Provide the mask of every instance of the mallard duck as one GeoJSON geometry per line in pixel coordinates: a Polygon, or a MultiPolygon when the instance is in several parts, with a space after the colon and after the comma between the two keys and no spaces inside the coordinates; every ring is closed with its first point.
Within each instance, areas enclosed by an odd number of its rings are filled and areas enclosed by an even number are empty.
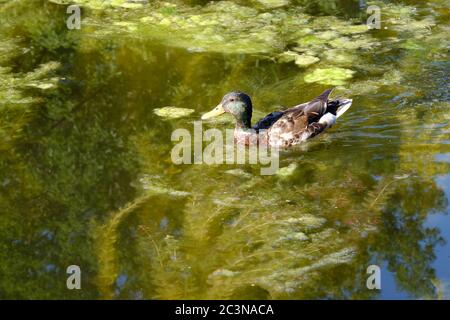
{"type": "Polygon", "coordinates": [[[202,120],[211,118],[227,112],[233,115],[236,120],[236,124],[234,136],[237,143],[250,144],[252,140],[261,143],[265,143],[271,146],[280,147],[287,147],[301,143],[319,134],[334,125],[336,121],[352,104],[352,99],[340,99],[328,100],[333,89],[328,89],[316,98],[308,102],[293,107],[283,111],[276,111],[269,114],[252,126],[251,121],[253,111],[251,98],[246,94],[242,92],[231,92],[226,94],[215,108],[202,116],[202,120]]]}

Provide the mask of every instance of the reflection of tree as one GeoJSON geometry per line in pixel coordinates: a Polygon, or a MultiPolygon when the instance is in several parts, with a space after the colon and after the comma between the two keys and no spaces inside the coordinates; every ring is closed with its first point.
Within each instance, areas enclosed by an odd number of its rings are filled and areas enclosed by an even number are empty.
{"type": "MultiPolygon", "coordinates": [[[[1,170],[0,181],[8,181],[2,191],[1,203],[2,213],[0,220],[2,250],[0,254],[1,268],[0,292],[5,292],[9,298],[78,297],[94,297],[96,292],[91,278],[95,272],[95,265],[92,242],[89,236],[90,225],[111,209],[115,209],[125,201],[133,191],[129,185],[131,173],[135,167],[132,154],[114,127],[108,127],[107,122],[111,125],[111,119],[100,112],[92,115],[87,111],[72,115],[65,122],[37,141],[27,141],[10,149],[8,154],[2,154],[0,161],[1,170]],[[65,267],[71,264],[79,264],[82,270],[84,291],[70,292],[65,287],[65,267]]],[[[39,131],[39,126],[46,126],[47,120],[35,118],[27,129],[31,132],[39,131]]],[[[48,100],[47,108],[57,107],[53,100],[48,100]]],[[[101,105],[103,101],[97,96],[96,105],[101,105]]]]}
{"type": "Polygon", "coordinates": [[[426,181],[417,179],[411,180],[407,178],[396,190],[383,210],[379,231],[374,237],[368,250],[376,252],[377,259],[386,260],[389,271],[394,273],[399,289],[406,291],[414,297],[436,297],[436,291],[433,282],[435,278],[434,270],[431,265],[435,258],[434,250],[436,245],[440,244],[444,241],[440,235],[439,229],[423,227],[426,217],[436,211],[443,211],[446,207],[446,199],[442,190],[437,187],[434,181],[426,181]]]}
{"type": "MultiPolygon", "coordinates": [[[[96,264],[90,229],[97,219],[101,220],[107,211],[117,208],[133,195],[133,189],[130,185],[130,176],[136,176],[134,158],[122,136],[127,134],[119,129],[120,111],[111,116],[106,108],[114,103],[108,94],[101,95],[97,92],[94,104],[100,108],[92,112],[93,99],[84,99],[90,92],[80,90],[68,78],[48,93],[32,92],[40,98],[26,105],[30,116],[22,124],[20,138],[8,146],[7,152],[2,152],[0,158],[0,178],[2,182],[0,202],[0,298],[92,298],[98,296],[95,284],[96,264]],[[83,291],[71,291],[66,288],[66,267],[74,263],[81,267],[83,291]],[[76,111],[71,108],[77,106],[76,111]]],[[[22,42],[39,43],[39,49],[23,59],[11,62],[19,71],[22,67],[26,72],[40,62],[59,58],[60,49],[65,51],[65,57],[74,58],[74,50],[65,49],[66,43],[64,22],[54,6],[37,2],[15,2],[17,12],[23,12],[18,26],[11,22],[13,18],[8,18],[10,30],[0,30],[6,33],[21,30],[22,42]]],[[[95,92],[101,84],[112,81],[116,75],[109,73],[107,78],[104,74],[99,85],[95,77],[85,76],[92,85],[89,89],[95,92]]],[[[18,72],[16,82],[29,80],[29,73],[24,76],[18,72]]],[[[64,65],[66,77],[70,78],[70,63],[64,65]]],[[[2,107],[13,108],[15,104],[9,103],[2,107]]]]}
{"type": "MultiPolygon", "coordinates": [[[[148,241],[142,241],[143,251],[152,251],[159,256],[152,264],[153,284],[156,288],[156,296],[160,298],[220,298],[246,296],[252,294],[275,298],[367,298],[373,295],[365,286],[367,276],[365,272],[371,258],[366,248],[371,242],[358,240],[363,233],[373,234],[373,228],[380,219],[381,210],[386,207],[399,182],[381,183],[370,191],[359,206],[356,201],[345,207],[347,213],[339,218],[348,222],[344,228],[326,227],[316,218],[328,207],[327,203],[349,203],[347,199],[353,192],[346,183],[336,194],[338,200],[329,189],[320,189],[327,195],[318,204],[308,195],[315,192],[313,186],[304,186],[302,192],[285,190],[285,184],[268,187],[257,177],[230,190],[226,186],[234,185],[239,179],[225,176],[212,188],[205,175],[200,184],[192,180],[197,174],[194,167],[189,181],[195,185],[196,196],[183,207],[182,237],[166,239],[158,228],[146,227],[146,232],[140,234],[148,241]],[[263,205],[254,202],[254,198],[270,200],[263,205]],[[288,199],[296,199],[293,205],[281,205],[288,199]],[[241,193],[252,199],[247,202],[241,193]],[[172,252],[178,252],[174,261],[172,252]],[[220,194],[222,190],[227,190],[225,194],[220,194]],[[301,221],[308,221],[306,226],[301,221]],[[301,240],[304,236],[310,239],[301,240]]],[[[348,182],[357,187],[356,178],[348,182]]],[[[152,208],[146,208],[147,214],[152,214],[152,208]]],[[[440,197],[441,193],[435,193],[435,201],[440,197]]],[[[317,177],[329,174],[326,170],[317,177]]],[[[295,183],[295,178],[288,183],[295,183]]]]}

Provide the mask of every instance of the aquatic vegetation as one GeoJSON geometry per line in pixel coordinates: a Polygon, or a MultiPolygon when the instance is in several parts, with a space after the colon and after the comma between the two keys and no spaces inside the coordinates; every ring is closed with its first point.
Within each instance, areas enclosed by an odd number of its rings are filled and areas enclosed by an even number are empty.
{"type": "Polygon", "coordinates": [[[252,176],[252,175],[248,173],[241,169],[231,169],[224,172],[227,174],[228,174],[239,177],[247,178],[251,178],[252,176]]]}
{"type": "Polygon", "coordinates": [[[175,190],[171,189],[166,186],[161,182],[161,178],[157,176],[152,176],[145,174],[139,179],[139,180],[142,185],[143,190],[145,190],[146,194],[149,194],[164,195],[164,194],[176,197],[184,197],[190,195],[190,193],[188,192],[175,190]]]}
{"type": "Polygon", "coordinates": [[[305,53],[300,54],[294,51],[289,50],[282,53],[277,56],[277,61],[280,63],[286,63],[293,62],[300,67],[304,68],[316,63],[320,61],[321,60],[317,57],[313,55],[305,53]]]}
{"type": "Polygon", "coordinates": [[[401,45],[400,47],[404,49],[411,50],[426,50],[426,48],[425,47],[421,45],[417,42],[413,40],[408,40],[402,44],[401,45]]]}
{"type": "Polygon", "coordinates": [[[301,55],[296,56],[295,60],[295,64],[301,67],[306,67],[319,61],[321,60],[317,57],[310,55],[303,54],[301,55]]]}
{"type": "MultiPolygon", "coordinates": [[[[308,193],[313,191],[315,185],[308,186],[302,193],[295,191],[291,192],[283,185],[260,189],[262,181],[255,178],[252,184],[221,194],[224,189],[216,184],[229,185],[234,177],[235,170],[231,176],[215,182],[213,194],[208,183],[209,176],[205,174],[205,181],[195,183],[195,193],[192,201],[187,202],[183,212],[187,213],[183,222],[183,236],[175,241],[169,251],[165,250],[164,240],[155,240],[157,245],[147,242],[143,246],[153,251],[157,247],[160,256],[165,251],[168,257],[161,263],[166,268],[170,268],[171,272],[164,271],[157,263],[152,266],[158,280],[157,298],[179,298],[188,297],[221,298],[231,297],[251,287],[266,292],[266,297],[279,298],[294,294],[298,297],[302,295],[298,288],[309,287],[319,273],[327,270],[350,264],[356,259],[356,249],[348,246],[349,242],[341,235],[337,238],[337,230],[328,226],[328,220],[316,214],[324,204],[308,201],[308,193]],[[190,284],[197,282],[195,274],[207,275],[207,291],[190,284]],[[291,205],[283,199],[298,199],[304,205],[300,213],[298,207],[291,205]],[[208,261],[197,258],[203,255],[203,246],[211,249],[211,244],[214,249],[210,251],[208,261]],[[242,247],[245,254],[234,251],[235,246],[242,247]],[[228,222],[220,228],[221,232],[214,231],[224,220],[228,222]],[[214,199],[213,204],[209,201],[197,201],[204,198],[214,199]],[[236,208],[240,208],[240,213],[236,216],[236,208]],[[250,193],[250,196],[244,197],[239,195],[250,193]],[[176,260],[172,254],[168,252],[176,252],[176,260]],[[171,283],[168,288],[162,283],[171,283]],[[271,199],[266,202],[261,199],[271,199]],[[255,195],[259,200],[255,202],[255,195]]],[[[382,208],[394,190],[395,184],[380,183],[362,204],[365,209],[352,208],[351,212],[365,211],[376,212],[382,208]]],[[[362,221],[351,223],[359,230],[371,233],[377,231],[362,221]]],[[[321,188],[320,192],[333,197],[333,193],[321,188]]],[[[200,169],[193,168],[189,175],[195,176],[200,169]]],[[[327,175],[328,170],[324,167],[322,175],[327,175]]],[[[371,219],[369,214],[364,219],[371,219]]]]}
{"type": "Polygon", "coordinates": [[[312,72],[305,75],[304,79],[306,83],[318,82],[322,84],[329,85],[341,85],[345,84],[346,80],[351,79],[355,72],[349,69],[337,67],[333,68],[320,68],[316,69],[312,72]]]}
{"type": "Polygon", "coordinates": [[[98,286],[103,298],[107,299],[107,298],[111,299],[113,295],[111,288],[117,277],[119,271],[117,253],[118,229],[125,219],[144,203],[149,199],[149,195],[144,195],[134,201],[118,211],[111,214],[108,222],[103,225],[97,226],[97,230],[95,232],[95,236],[98,258],[101,267],[98,272],[97,279],[98,286]]]}
{"type": "Polygon", "coordinates": [[[280,63],[287,63],[295,61],[296,57],[299,56],[298,53],[291,51],[285,51],[277,56],[277,61],[280,63]]]}
{"type": "Polygon", "coordinates": [[[153,109],[154,113],[159,116],[164,118],[173,119],[184,117],[185,117],[193,113],[196,110],[185,108],[171,107],[166,107],[153,109]]]}
{"type": "MultiPolygon", "coordinates": [[[[294,41],[301,47],[314,47],[318,49],[325,46],[332,39],[339,38],[340,34],[356,35],[364,33],[368,28],[364,25],[355,25],[350,22],[330,17],[327,21],[320,17],[313,17],[304,13],[301,9],[289,6],[289,1],[282,0],[270,1],[255,1],[256,8],[264,11],[260,13],[255,8],[230,1],[211,2],[201,7],[192,7],[176,2],[157,1],[148,3],[144,6],[140,3],[129,3],[125,1],[82,1],[78,3],[93,10],[104,10],[111,11],[108,19],[112,19],[112,24],[104,24],[95,13],[87,18],[85,23],[89,26],[89,31],[100,36],[112,35],[112,32],[129,33],[138,37],[149,37],[166,43],[172,46],[182,47],[194,52],[199,51],[206,51],[230,53],[257,53],[272,54],[284,48],[287,43],[294,41]],[[315,35],[311,33],[311,25],[315,28],[321,28],[325,30],[315,35]],[[333,25],[333,30],[329,30],[329,25],[333,25]]],[[[368,47],[367,43],[360,39],[356,47],[368,47]]],[[[56,3],[68,3],[68,1],[55,0],[56,3]]],[[[350,45],[345,41],[341,41],[346,45],[350,45]]]]}
{"type": "Polygon", "coordinates": [[[357,60],[357,56],[354,54],[346,50],[337,49],[333,49],[325,52],[325,55],[327,62],[341,66],[345,66],[350,67],[354,65],[357,60]]]}
{"type": "Polygon", "coordinates": [[[368,32],[369,30],[366,24],[358,24],[350,25],[352,24],[349,25],[333,25],[332,24],[331,29],[337,29],[337,31],[341,34],[345,34],[349,35],[360,34],[368,32]]]}
{"type": "Polygon", "coordinates": [[[292,163],[287,166],[279,169],[278,169],[276,173],[279,177],[284,178],[288,177],[294,173],[298,166],[298,164],[294,163],[292,163]]]}
{"type": "Polygon", "coordinates": [[[321,47],[324,47],[326,42],[328,42],[327,39],[321,38],[317,37],[319,36],[313,35],[312,34],[300,38],[296,40],[296,43],[300,49],[303,48],[307,47],[315,49],[317,49],[321,47]]]}
{"type": "Polygon", "coordinates": [[[30,97],[27,91],[31,88],[35,88],[39,90],[47,91],[56,87],[59,79],[53,76],[55,72],[61,65],[56,62],[50,62],[37,67],[34,71],[23,74],[15,74],[8,68],[0,67],[0,149],[4,148],[16,138],[19,137],[25,125],[30,118],[32,113],[37,111],[31,107],[41,100],[37,97],[30,97]]]}
{"type": "Polygon", "coordinates": [[[368,49],[372,49],[380,45],[380,44],[369,39],[361,38],[357,38],[341,37],[330,41],[330,45],[334,48],[344,49],[347,50],[368,49]]]}
{"type": "Polygon", "coordinates": [[[267,9],[271,9],[288,5],[290,2],[290,0],[253,0],[258,4],[260,4],[263,8],[267,9]]]}

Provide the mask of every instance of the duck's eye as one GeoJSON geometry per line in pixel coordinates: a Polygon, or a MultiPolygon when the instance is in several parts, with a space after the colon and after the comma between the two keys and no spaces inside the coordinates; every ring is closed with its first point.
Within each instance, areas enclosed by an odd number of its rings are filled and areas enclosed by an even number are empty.
{"type": "Polygon", "coordinates": [[[232,102],[236,100],[233,98],[229,100],[232,102]]]}

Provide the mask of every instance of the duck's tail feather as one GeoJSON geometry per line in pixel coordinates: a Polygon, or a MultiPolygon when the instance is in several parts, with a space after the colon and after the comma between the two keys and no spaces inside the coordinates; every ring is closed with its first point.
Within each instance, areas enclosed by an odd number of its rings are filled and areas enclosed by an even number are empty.
{"type": "Polygon", "coordinates": [[[326,90],[313,100],[327,102],[331,93],[332,93],[333,89],[328,89],[326,90]]]}

